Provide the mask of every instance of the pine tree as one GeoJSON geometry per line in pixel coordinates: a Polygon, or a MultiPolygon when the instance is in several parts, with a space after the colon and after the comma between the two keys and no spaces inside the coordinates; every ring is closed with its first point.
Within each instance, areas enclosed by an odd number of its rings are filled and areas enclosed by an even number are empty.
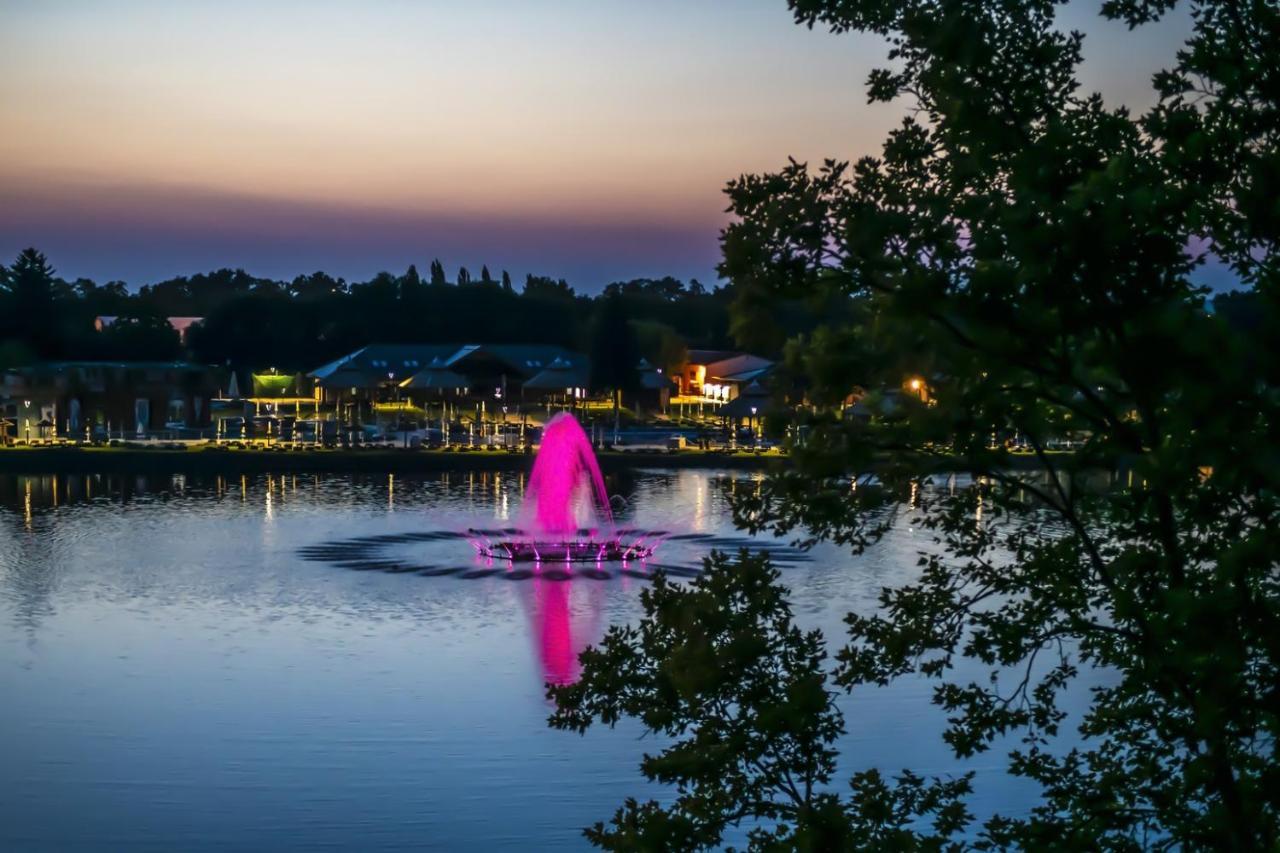
{"type": "Polygon", "coordinates": [[[20,253],[9,270],[7,280],[11,308],[6,326],[12,324],[11,331],[25,338],[37,356],[48,358],[58,353],[62,322],[56,304],[54,268],[49,264],[45,255],[34,248],[27,248],[20,253]]]}
{"type": "Polygon", "coordinates": [[[423,283],[415,265],[411,264],[400,281],[400,295],[402,298],[416,294],[423,287],[423,283]]]}

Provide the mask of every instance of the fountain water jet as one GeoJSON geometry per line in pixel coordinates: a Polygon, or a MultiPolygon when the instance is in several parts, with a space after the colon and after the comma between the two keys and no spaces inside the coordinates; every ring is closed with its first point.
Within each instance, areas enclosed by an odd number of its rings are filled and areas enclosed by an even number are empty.
{"type": "Polygon", "coordinates": [[[526,508],[532,503],[533,509],[532,529],[540,536],[571,536],[581,527],[574,515],[575,500],[583,489],[589,489],[591,502],[597,521],[607,526],[612,526],[612,515],[604,481],[588,437],[574,416],[566,412],[553,417],[544,429],[541,443],[528,484],[526,508]]]}
{"type": "Polygon", "coordinates": [[[550,420],[545,428],[529,482],[523,514],[526,523],[510,538],[494,541],[485,537],[473,538],[472,543],[481,557],[516,562],[548,563],[642,561],[652,554],[654,548],[639,541],[625,542],[615,530],[607,490],[588,437],[572,414],[562,412],[550,420]],[[590,516],[579,520],[576,509],[584,497],[590,516]],[[609,532],[601,536],[601,527],[609,532]]]}

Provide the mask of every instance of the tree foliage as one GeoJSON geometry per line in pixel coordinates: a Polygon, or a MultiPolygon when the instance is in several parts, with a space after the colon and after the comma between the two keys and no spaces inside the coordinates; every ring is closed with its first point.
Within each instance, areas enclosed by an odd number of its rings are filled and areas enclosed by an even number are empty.
{"type": "MultiPolygon", "coordinates": [[[[522,292],[516,291],[506,270],[496,279],[485,265],[478,280],[459,274],[466,287],[448,283],[440,260],[432,260],[425,280],[413,264],[401,275],[383,271],[366,281],[349,282],[320,271],[283,281],[257,277],[241,269],[223,269],[146,284],[132,291],[124,282],[63,281],[42,253],[30,248],[19,255],[10,267],[0,266],[0,367],[51,358],[149,360],[185,356],[204,362],[256,369],[270,365],[289,372],[310,369],[370,343],[544,343],[586,351],[604,300],[578,294],[566,280],[529,275],[522,292]],[[158,322],[173,316],[204,318],[187,333],[185,354],[158,322]],[[126,317],[131,321],[108,335],[95,330],[98,316],[126,317]]],[[[626,315],[669,331],[699,347],[731,347],[728,313],[732,295],[724,288],[710,292],[672,280],[679,296],[655,301],[645,296],[624,299],[626,315]]],[[[655,345],[654,354],[673,350],[666,338],[655,345]]]]}
{"type": "Polygon", "coordinates": [[[600,645],[582,653],[583,677],[578,683],[548,687],[557,708],[550,721],[555,728],[582,732],[596,722],[611,726],[628,717],[671,742],[658,754],[646,754],[640,768],[647,779],[676,789],[670,804],[629,799],[606,827],[602,822],[585,831],[592,843],[609,850],[698,850],[719,848],[734,830],[747,838],[750,850],[938,849],[969,820],[960,798],[969,790],[969,778],[927,781],[909,772],[890,782],[873,769],[852,777],[849,797],[833,789],[837,754],[832,744],[844,729],[843,716],[834,704],[822,636],[795,627],[784,589],[766,557],[741,553],[735,561],[717,552],[706,561],[706,571],[685,588],[659,575],[641,597],[644,619],[636,626],[612,627],[600,645]]]}
{"type": "MultiPolygon", "coordinates": [[[[732,281],[745,326],[786,300],[841,298],[858,309],[789,342],[788,360],[807,366],[812,415],[792,467],[734,502],[740,525],[871,548],[908,500],[935,541],[913,582],[883,590],[878,609],[851,614],[835,678],[846,690],[920,674],[936,682],[932,700],[949,715],[945,739],[959,757],[972,756],[1011,736],[1008,771],[1038,782],[1043,796],[1029,814],[998,814],[967,836],[979,848],[1275,850],[1280,841],[1280,526],[1280,467],[1276,381],[1279,122],[1280,8],[1272,3],[1207,0],[1192,4],[1194,34],[1156,81],[1158,104],[1140,117],[1078,89],[1082,36],[1059,29],[1049,0],[791,0],[800,23],[880,34],[891,42],[891,67],[870,74],[869,97],[915,106],[874,157],[741,177],[728,190],[735,219],[724,231],[722,273],[732,281]],[[1255,328],[1248,336],[1210,310],[1194,276],[1210,246],[1254,289],[1255,328]],[[1108,671],[1068,744],[1060,699],[1086,667],[1108,671]],[[853,418],[842,407],[861,387],[895,392],[914,373],[920,390],[853,418]],[[990,679],[959,677],[975,665],[990,670],[990,679]],[[965,475],[955,489],[941,487],[952,470],[965,475]]],[[[600,657],[588,656],[583,680],[601,719],[675,696],[660,680],[603,681],[600,657]]],[[[625,848],[680,846],[687,828],[651,807],[627,807],[596,841],[625,848]]],[[[683,670],[679,648],[643,643],[657,614],[650,613],[635,634],[611,634],[605,646],[625,672],[683,670]]],[[[1172,1],[1107,0],[1102,13],[1134,27],[1161,16],[1172,1]]],[[[704,606],[700,619],[725,619],[736,605],[730,595],[704,606]]],[[[560,692],[571,711],[584,703],[579,693],[560,692]]],[[[763,805],[754,815],[770,822],[778,813],[763,805]]],[[[728,779],[725,797],[745,784],[728,779]]]]}
{"type": "Polygon", "coordinates": [[[615,293],[602,297],[592,322],[588,350],[591,362],[590,384],[593,391],[609,391],[613,393],[615,416],[617,416],[621,393],[635,390],[639,383],[640,345],[627,308],[620,296],[615,293]]]}

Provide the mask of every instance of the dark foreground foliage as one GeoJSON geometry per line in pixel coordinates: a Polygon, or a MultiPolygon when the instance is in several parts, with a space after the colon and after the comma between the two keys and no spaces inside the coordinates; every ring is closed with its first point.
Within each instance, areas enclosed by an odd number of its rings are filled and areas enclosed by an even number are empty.
{"type": "MultiPolygon", "coordinates": [[[[775,299],[846,299],[859,305],[859,320],[833,319],[787,346],[814,410],[793,467],[735,500],[740,525],[871,548],[892,520],[891,506],[910,504],[935,539],[913,583],[883,591],[878,609],[851,614],[835,680],[847,690],[919,673],[936,681],[933,700],[949,714],[945,740],[963,758],[1012,737],[1008,771],[1038,782],[1043,796],[1029,815],[999,815],[964,835],[966,845],[989,848],[1276,850],[1280,840],[1280,409],[1275,344],[1280,338],[1280,7],[1273,2],[1195,1],[1192,38],[1155,80],[1158,103],[1139,117],[1078,89],[1082,36],[1059,29],[1049,0],[792,0],[801,23],[878,33],[891,41],[893,67],[870,76],[872,100],[903,99],[916,108],[873,158],[743,177],[728,188],[735,220],[724,232],[724,274],[740,288],[741,326],[767,325],[775,299]],[[1213,314],[1193,279],[1209,246],[1250,290],[1213,314]],[[1110,670],[1109,686],[1094,691],[1068,747],[1060,699],[1084,667],[1110,670]],[[1011,442],[1026,447],[1038,470],[1008,464],[1011,442]],[[951,489],[940,470],[971,474],[951,489]],[[977,665],[991,678],[962,678],[977,665]]],[[[789,685],[815,678],[820,638],[791,635],[770,583],[739,589],[719,571],[693,593],[655,592],[646,621],[588,657],[584,685],[560,693],[562,726],[632,713],[656,731],[687,738],[676,774],[651,761],[646,770],[697,795],[675,811],[630,805],[594,840],[622,849],[662,849],[709,842],[707,816],[743,814],[779,826],[791,849],[871,845],[857,817],[878,795],[854,790],[821,845],[806,839],[810,812],[755,795],[780,767],[816,780],[832,770],[788,763],[791,732],[768,727],[772,708],[793,708],[789,685]],[[733,656],[686,657],[727,623],[759,633],[769,647],[743,671],[733,656]],[[735,720],[733,754],[701,733],[724,728],[716,719],[735,720]],[[739,697],[757,672],[769,674],[763,692],[739,697]],[[739,754],[769,756],[760,766],[734,764],[739,754]]],[[[1172,1],[1106,0],[1100,11],[1120,23],[1138,27],[1169,11],[1172,1]]],[[[796,715],[810,744],[822,745],[832,717],[796,715]]],[[[907,813],[932,804],[894,795],[907,813]]]]}
{"type": "Polygon", "coordinates": [[[843,717],[835,706],[822,636],[796,628],[778,575],[765,556],[742,554],[735,561],[718,552],[707,560],[706,572],[684,588],[661,577],[641,595],[645,617],[638,626],[612,627],[600,645],[583,653],[583,678],[575,684],[548,688],[558,707],[550,722],[554,727],[582,732],[596,721],[612,726],[624,718],[636,718],[648,731],[672,742],[661,753],[645,756],[641,769],[647,779],[675,787],[673,803],[627,801],[608,825],[598,824],[585,833],[593,843],[608,850],[690,850],[719,848],[728,829],[744,827],[752,850],[821,850],[938,848],[969,820],[960,798],[969,790],[969,779],[925,780],[908,772],[890,781],[873,769],[852,777],[844,794],[834,784],[837,757],[832,745],[844,729],[843,717]]]}

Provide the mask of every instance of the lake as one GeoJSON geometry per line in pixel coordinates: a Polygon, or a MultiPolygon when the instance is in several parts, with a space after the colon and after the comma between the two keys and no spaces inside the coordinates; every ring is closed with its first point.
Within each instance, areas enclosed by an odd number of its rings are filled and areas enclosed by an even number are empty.
{"type": "MultiPolygon", "coordinates": [[[[577,652],[611,625],[638,618],[643,569],[605,579],[515,580],[485,570],[460,530],[510,525],[519,512],[525,478],[511,473],[455,473],[427,477],[308,475],[230,477],[0,476],[0,850],[583,850],[582,826],[607,818],[626,797],[663,796],[643,782],[636,767],[644,751],[658,746],[629,724],[580,736],[548,729],[543,682],[574,677],[577,652]]],[[[841,697],[847,727],[838,782],[869,766],[931,774],[977,771],[976,813],[1025,813],[1036,792],[1004,774],[1003,751],[960,764],[938,739],[942,717],[928,703],[930,683],[910,680],[841,697]]],[[[613,476],[609,491],[626,497],[617,514],[627,524],[688,535],[660,544],[654,563],[693,567],[709,547],[737,547],[724,490],[755,488],[753,474],[642,470],[613,476]]],[[[927,537],[906,515],[882,544],[858,558],[826,545],[803,555],[778,547],[798,618],[839,643],[846,611],[872,609],[880,586],[910,579],[927,537]]]]}

